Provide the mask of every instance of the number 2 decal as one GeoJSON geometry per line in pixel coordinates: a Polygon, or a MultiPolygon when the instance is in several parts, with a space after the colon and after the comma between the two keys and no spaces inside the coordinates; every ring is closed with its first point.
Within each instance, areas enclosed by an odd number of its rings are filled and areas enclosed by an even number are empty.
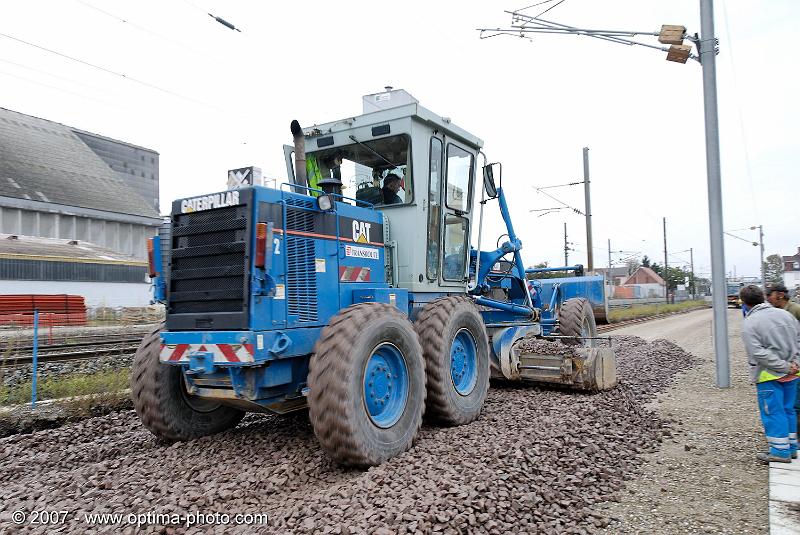
{"type": "Polygon", "coordinates": [[[274,254],[279,255],[280,255],[280,243],[281,243],[279,238],[274,238],[273,242],[274,244],[274,254]]]}

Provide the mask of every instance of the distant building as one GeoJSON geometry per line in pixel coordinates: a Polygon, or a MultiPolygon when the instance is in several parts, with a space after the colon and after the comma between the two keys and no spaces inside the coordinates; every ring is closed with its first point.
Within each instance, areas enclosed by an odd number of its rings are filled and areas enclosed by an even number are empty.
{"type": "Polygon", "coordinates": [[[146,262],[88,243],[79,241],[0,234],[0,294],[66,294],[83,296],[87,307],[137,307],[149,305],[151,297],[146,262]]]}
{"type": "Polygon", "coordinates": [[[158,152],[42,119],[0,108],[0,232],[5,234],[87,242],[116,253],[140,260],[146,260],[146,239],[154,235],[161,222],[158,210],[158,152]]]}
{"type": "Polygon", "coordinates": [[[788,289],[792,289],[800,285],[800,247],[798,247],[798,251],[795,255],[782,257],[784,274],[783,275],[784,283],[788,289]]]}
{"type": "Polygon", "coordinates": [[[614,288],[614,297],[621,299],[656,298],[665,297],[665,292],[666,282],[656,273],[651,268],[640,266],[629,276],[624,280],[620,286],[614,288]]]}
{"type": "Polygon", "coordinates": [[[610,272],[608,268],[595,268],[594,270],[597,274],[601,274],[605,276],[607,281],[610,281],[611,284],[615,286],[621,285],[623,281],[627,279],[630,274],[627,266],[622,266],[618,267],[612,267],[610,272]]]}

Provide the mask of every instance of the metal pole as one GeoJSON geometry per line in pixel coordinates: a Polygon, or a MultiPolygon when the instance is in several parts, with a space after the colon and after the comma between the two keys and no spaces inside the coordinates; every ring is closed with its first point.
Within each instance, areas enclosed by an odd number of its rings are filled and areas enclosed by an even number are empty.
{"type": "Polygon", "coordinates": [[[569,266],[568,255],[569,247],[568,249],[567,232],[567,224],[565,221],[564,226],[564,256],[565,260],[564,262],[564,266],[569,266]]]}
{"type": "Polygon", "coordinates": [[[612,267],[611,250],[610,239],[608,239],[608,271],[606,279],[607,279],[607,285],[608,285],[606,297],[607,299],[610,297],[613,284],[612,283],[612,267]]]}
{"type": "Polygon", "coordinates": [[[693,256],[693,250],[691,247],[689,251],[690,253],[690,263],[691,281],[692,299],[696,301],[696,287],[694,271],[693,256]]]}
{"type": "Polygon", "coordinates": [[[766,270],[764,260],[764,254],[763,231],[763,225],[758,225],[759,233],[760,255],[760,263],[762,284],[762,288],[766,290],[766,270]]]}
{"type": "Polygon", "coordinates": [[[38,352],[38,337],[39,315],[38,310],[34,310],[33,327],[33,342],[32,365],[32,390],[31,407],[35,409],[37,394],[37,386],[38,352]]]}
{"type": "Polygon", "coordinates": [[[713,306],[713,332],[716,372],[716,383],[719,388],[730,388],[730,371],[728,337],[725,268],[720,158],[715,60],[716,48],[715,43],[712,0],[700,0],[701,29],[700,44],[700,55],[703,73],[703,86],[707,167],[707,180],[709,211],[713,306]]]}
{"type": "Polygon", "coordinates": [[[591,215],[590,192],[589,165],[588,153],[589,148],[584,146],[583,151],[584,187],[585,191],[585,203],[587,246],[587,272],[593,272],[593,247],[592,236],[591,215]]]}
{"type": "Polygon", "coordinates": [[[665,285],[665,299],[666,303],[669,303],[669,293],[668,270],[667,244],[666,225],[666,220],[664,216],[663,221],[663,230],[664,252],[664,266],[663,270],[665,285]]]}

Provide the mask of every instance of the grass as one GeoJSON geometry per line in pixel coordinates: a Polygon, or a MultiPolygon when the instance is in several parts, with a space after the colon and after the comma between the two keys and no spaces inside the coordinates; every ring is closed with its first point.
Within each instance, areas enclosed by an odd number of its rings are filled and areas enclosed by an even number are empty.
{"type": "MultiPolygon", "coordinates": [[[[95,396],[95,399],[81,400],[73,400],[77,403],[87,401],[90,405],[97,402],[99,398],[115,398],[120,396],[119,392],[128,388],[130,369],[111,370],[88,374],[80,374],[50,378],[40,378],[38,382],[37,395],[37,400],[55,399],[79,396],[95,396]]],[[[24,404],[31,401],[32,382],[28,381],[11,387],[0,386],[0,406],[24,404]]]]}
{"type": "Polygon", "coordinates": [[[669,304],[656,304],[636,306],[628,308],[613,309],[609,311],[609,321],[613,323],[631,319],[653,316],[653,315],[681,311],[697,307],[707,307],[708,303],[704,301],[686,301],[681,303],[669,304]]]}

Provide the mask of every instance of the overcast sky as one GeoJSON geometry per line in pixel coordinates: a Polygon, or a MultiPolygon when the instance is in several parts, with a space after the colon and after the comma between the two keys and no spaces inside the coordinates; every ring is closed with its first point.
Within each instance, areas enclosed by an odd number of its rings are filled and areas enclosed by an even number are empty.
{"type": "MultiPolygon", "coordinates": [[[[460,1],[350,2],[273,2],[201,0],[0,0],[0,106],[152,148],[160,153],[161,203],[166,210],[172,199],[224,189],[227,169],[259,165],[267,177],[285,178],[282,145],[291,143],[289,124],[293,118],[306,126],[361,114],[361,97],[389,85],[407,90],[426,107],[483,139],[489,160],[503,162],[503,180],[526,263],[563,264],[563,225],[566,221],[571,244],[570,263],[586,261],[586,237],[583,217],[566,211],[540,216],[530,210],[558,205],[533,188],[582,180],[582,146],[590,149],[595,265],[606,266],[610,238],[614,261],[637,252],[663,263],[662,217],[666,217],[670,265],[688,264],[688,249],[693,247],[696,272],[710,273],[701,65],[666,62],[662,51],[614,44],[584,37],[538,35],[529,40],[506,36],[480,40],[476,27],[509,27],[510,16],[503,12],[534,3],[460,1]],[[106,72],[14,40],[9,36],[103,67],[106,72]],[[234,33],[206,15],[209,11],[242,29],[234,33]]],[[[795,36],[800,28],[800,1],[715,1],[715,23],[722,53],[717,58],[725,229],[751,241],[758,237],[748,226],[764,225],[766,253],[793,254],[800,245],[798,99],[800,92],[795,36]]],[[[565,0],[546,14],[550,20],[585,28],[655,31],[663,24],[681,24],[699,33],[699,0],[565,0]]],[[[725,237],[726,271],[740,275],[757,275],[759,249],[736,238],[725,237]]],[[[580,186],[546,190],[566,203],[583,210],[583,192],[580,186]]],[[[485,227],[492,241],[501,231],[494,204],[485,227]]],[[[524,11],[534,16],[556,1],[524,11]]],[[[657,45],[655,36],[641,39],[657,45]]]]}

